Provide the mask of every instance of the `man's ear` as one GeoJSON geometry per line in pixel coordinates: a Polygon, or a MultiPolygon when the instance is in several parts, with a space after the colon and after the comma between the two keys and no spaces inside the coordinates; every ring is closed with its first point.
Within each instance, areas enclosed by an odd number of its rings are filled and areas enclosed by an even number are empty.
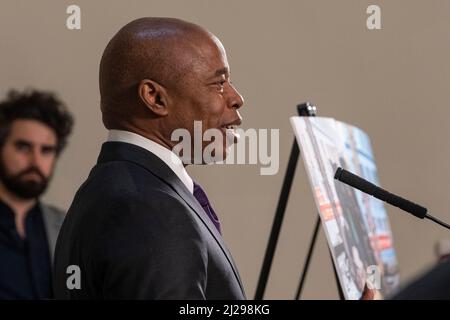
{"type": "Polygon", "coordinates": [[[141,100],[150,111],[159,116],[164,116],[168,114],[167,105],[167,93],[164,87],[152,80],[148,79],[143,79],[140,83],[138,87],[138,93],[141,100]]]}

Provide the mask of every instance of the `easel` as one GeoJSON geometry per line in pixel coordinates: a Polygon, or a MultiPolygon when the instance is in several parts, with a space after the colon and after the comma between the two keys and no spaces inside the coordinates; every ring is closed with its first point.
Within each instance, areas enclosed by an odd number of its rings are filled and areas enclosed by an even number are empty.
{"type": "MultiPolygon", "coordinates": [[[[277,206],[272,228],[259,278],[255,296],[255,300],[262,300],[263,298],[271,267],[283,220],[290,191],[292,184],[300,153],[297,141],[295,139],[292,146],[288,164],[277,206]]],[[[314,231],[310,242],[307,255],[302,272],[298,288],[296,293],[295,300],[299,299],[301,295],[313,253],[319,231],[320,223],[320,216],[317,215],[314,231]]],[[[297,111],[299,116],[310,117],[316,116],[316,107],[307,101],[306,103],[297,105],[297,111]]],[[[334,273],[336,278],[340,299],[343,300],[344,296],[339,281],[334,263],[333,262],[334,273]]]]}

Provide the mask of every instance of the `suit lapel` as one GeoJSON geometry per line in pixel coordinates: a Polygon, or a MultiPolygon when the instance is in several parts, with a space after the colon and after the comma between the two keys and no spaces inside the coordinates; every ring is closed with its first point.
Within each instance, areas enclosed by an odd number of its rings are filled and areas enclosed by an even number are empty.
{"type": "Polygon", "coordinates": [[[149,171],[171,187],[189,206],[203,223],[216,241],[226,257],[232,269],[244,296],[245,296],[244,290],[237,268],[231,255],[220,234],[210,219],[206,215],[203,209],[193,195],[170,168],[159,158],[147,150],[135,145],[121,142],[107,142],[103,144],[98,163],[117,160],[123,160],[135,163],[149,171]]]}
{"type": "Polygon", "coordinates": [[[173,188],[180,196],[194,211],[197,215],[202,221],[218,243],[230,264],[237,279],[243,293],[244,295],[244,289],[236,266],[230,252],[225,244],[221,235],[215,226],[206,214],[196,199],[184,185],[185,184],[179,183],[175,183],[171,185],[173,188]]]}
{"type": "Polygon", "coordinates": [[[50,255],[51,260],[53,265],[55,247],[57,240],[59,230],[62,224],[62,218],[58,219],[57,213],[52,211],[53,210],[40,202],[40,206],[42,214],[49,247],[50,255]]]}

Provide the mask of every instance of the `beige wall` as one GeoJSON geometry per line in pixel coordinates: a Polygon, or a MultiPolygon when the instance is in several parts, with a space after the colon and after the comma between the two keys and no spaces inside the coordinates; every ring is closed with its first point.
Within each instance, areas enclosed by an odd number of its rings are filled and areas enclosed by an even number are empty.
{"type": "MultiPolygon", "coordinates": [[[[280,172],[273,176],[259,176],[259,166],[248,165],[193,167],[188,171],[204,185],[223,222],[224,235],[239,266],[249,297],[253,297],[293,137],[287,118],[295,114],[295,104],[309,99],[318,106],[320,115],[333,117],[360,126],[371,136],[382,185],[427,206],[440,218],[450,221],[448,208],[450,172],[449,128],[447,121],[450,114],[450,33],[450,1],[362,1],[358,0],[326,1],[193,0],[189,1],[89,1],[83,0],[59,1],[32,1],[2,0],[0,7],[0,95],[4,95],[7,89],[29,86],[57,91],[76,116],[77,123],[69,146],[59,162],[55,178],[44,199],[67,209],[76,190],[86,177],[97,156],[99,148],[106,135],[100,119],[97,77],[99,59],[108,40],[121,26],[135,18],[143,16],[169,16],[183,18],[202,25],[218,35],[227,49],[234,82],[247,100],[242,112],[245,128],[280,128],[280,172]],[[382,9],[382,30],[369,32],[366,28],[366,9],[369,4],[380,4],[382,9]],[[79,4],[82,11],[82,30],[70,31],[65,28],[66,8],[69,4],[79,4]]],[[[297,172],[266,297],[292,299],[316,217],[312,197],[302,163],[297,172]]],[[[434,262],[433,245],[438,238],[450,237],[446,231],[428,222],[419,221],[393,208],[388,208],[403,279],[407,280],[434,262]]],[[[304,298],[338,298],[325,240],[322,233],[304,294],[304,298]]]]}

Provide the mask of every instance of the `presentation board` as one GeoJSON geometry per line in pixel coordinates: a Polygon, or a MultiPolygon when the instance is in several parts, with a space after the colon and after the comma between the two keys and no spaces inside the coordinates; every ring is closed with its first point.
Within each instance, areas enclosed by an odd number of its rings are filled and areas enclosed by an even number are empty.
{"type": "Polygon", "coordinates": [[[359,299],[366,282],[378,289],[382,296],[388,295],[397,288],[399,281],[398,263],[396,257],[389,220],[383,203],[376,199],[334,179],[335,170],[340,167],[358,175],[371,182],[378,185],[377,170],[369,137],[365,132],[356,127],[331,118],[313,117],[291,117],[291,121],[300,149],[300,155],[303,160],[316,204],[336,268],[342,290],[346,299],[359,299]]]}

